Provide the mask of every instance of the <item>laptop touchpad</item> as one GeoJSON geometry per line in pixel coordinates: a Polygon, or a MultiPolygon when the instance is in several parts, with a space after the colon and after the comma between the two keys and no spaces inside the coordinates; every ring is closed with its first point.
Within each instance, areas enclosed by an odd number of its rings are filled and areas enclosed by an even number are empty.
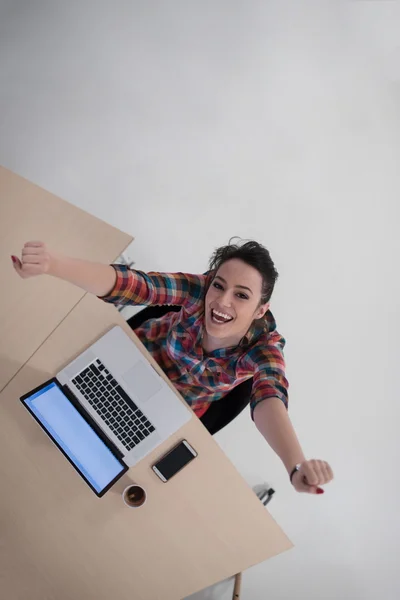
{"type": "Polygon", "coordinates": [[[154,370],[151,366],[139,361],[130,369],[124,373],[123,378],[129,387],[140,400],[144,402],[156,394],[162,387],[159,375],[154,370]]]}

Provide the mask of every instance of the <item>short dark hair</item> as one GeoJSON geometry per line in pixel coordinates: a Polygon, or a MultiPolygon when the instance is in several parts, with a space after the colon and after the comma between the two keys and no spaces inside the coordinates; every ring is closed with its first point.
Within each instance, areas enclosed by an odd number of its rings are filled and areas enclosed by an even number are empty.
{"type": "Polygon", "coordinates": [[[210,270],[216,273],[221,266],[227,261],[233,259],[239,259],[256,269],[262,277],[263,283],[262,287],[261,304],[267,303],[270,299],[276,282],[279,276],[268,250],[256,241],[248,241],[244,243],[232,243],[232,240],[239,238],[231,238],[228,245],[216,249],[211,257],[209,264],[210,270]]]}

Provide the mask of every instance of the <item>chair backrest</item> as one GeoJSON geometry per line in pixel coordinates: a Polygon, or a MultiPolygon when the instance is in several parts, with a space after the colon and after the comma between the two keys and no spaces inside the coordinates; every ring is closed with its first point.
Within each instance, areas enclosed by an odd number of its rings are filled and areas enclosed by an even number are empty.
{"type": "MultiPolygon", "coordinates": [[[[207,411],[200,419],[204,425],[212,435],[219,431],[237,417],[250,402],[253,379],[251,378],[237,386],[229,392],[220,400],[212,403],[207,411]]],[[[161,317],[170,312],[179,312],[182,307],[176,306],[149,306],[133,316],[127,322],[132,329],[136,329],[148,320],[161,317]]]]}

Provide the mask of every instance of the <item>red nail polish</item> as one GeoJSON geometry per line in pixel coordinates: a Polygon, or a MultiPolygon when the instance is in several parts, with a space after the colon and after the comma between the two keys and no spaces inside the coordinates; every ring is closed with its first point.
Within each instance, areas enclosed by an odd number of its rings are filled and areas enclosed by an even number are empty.
{"type": "Polygon", "coordinates": [[[317,488],[317,494],[323,494],[324,492],[325,491],[321,488],[317,488]]]}
{"type": "Polygon", "coordinates": [[[11,258],[14,263],[15,263],[17,259],[16,258],[15,256],[11,255],[11,258]]]}

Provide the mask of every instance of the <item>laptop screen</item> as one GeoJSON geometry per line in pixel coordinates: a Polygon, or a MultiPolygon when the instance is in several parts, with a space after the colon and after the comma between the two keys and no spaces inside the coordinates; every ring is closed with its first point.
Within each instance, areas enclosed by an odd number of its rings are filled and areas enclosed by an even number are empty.
{"type": "Polygon", "coordinates": [[[111,451],[64,394],[59,386],[54,381],[31,395],[25,395],[22,399],[25,404],[45,430],[67,456],[86,481],[92,486],[98,495],[121,474],[128,469],[111,451]]]}

